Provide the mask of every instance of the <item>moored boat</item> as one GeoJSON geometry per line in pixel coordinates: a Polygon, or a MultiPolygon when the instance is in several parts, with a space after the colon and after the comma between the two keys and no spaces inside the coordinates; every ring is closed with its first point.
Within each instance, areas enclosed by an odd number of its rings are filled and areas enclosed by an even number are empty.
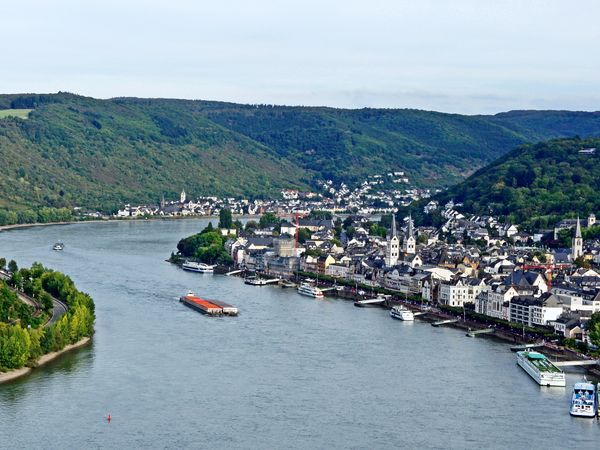
{"type": "Polygon", "coordinates": [[[390,316],[393,318],[405,321],[413,321],[414,319],[414,315],[412,312],[402,305],[396,305],[391,308],[390,312],[390,316]]]}
{"type": "Polygon", "coordinates": [[[188,261],[187,260],[181,265],[184,270],[202,273],[212,273],[216,265],[209,265],[204,263],[188,261]]]}
{"type": "Polygon", "coordinates": [[[64,250],[64,245],[61,241],[57,242],[53,245],[52,249],[56,251],[60,251],[64,250]]]}
{"type": "Polygon", "coordinates": [[[307,279],[302,282],[298,288],[298,293],[302,295],[309,296],[314,298],[318,298],[320,299],[324,297],[323,292],[316,285],[315,280],[307,279]]]}
{"type": "Polygon", "coordinates": [[[596,417],[598,410],[598,400],[596,390],[596,386],[592,383],[586,381],[574,384],[570,410],[570,414],[573,416],[582,417],[596,417]]]}
{"type": "Polygon", "coordinates": [[[254,276],[250,276],[250,277],[245,278],[244,283],[249,285],[258,286],[264,286],[268,284],[266,280],[259,277],[254,276]]]}
{"type": "Polygon", "coordinates": [[[527,372],[539,385],[546,386],[553,386],[566,387],[566,381],[564,372],[554,365],[546,356],[541,353],[529,350],[517,351],[517,364],[527,372]]]}

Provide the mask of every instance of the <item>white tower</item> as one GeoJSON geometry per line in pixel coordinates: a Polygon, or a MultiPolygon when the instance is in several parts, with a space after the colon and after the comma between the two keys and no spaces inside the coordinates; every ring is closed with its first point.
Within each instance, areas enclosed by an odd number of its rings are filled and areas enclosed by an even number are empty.
{"type": "Polygon", "coordinates": [[[581,229],[579,217],[578,216],[575,235],[572,242],[572,260],[574,261],[583,254],[583,241],[581,233],[581,229]]]}
{"type": "Polygon", "coordinates": [[[403,249],[404,253],[409,254],[416,254],[416,238],[415,240],[412,224],[412,218],[410,215],[407,228],[407,233],[403,242],[403,249]]]}
{"type": "Polygon", "coordinates": [[[180,197],[180,202],[183,203],[186,201],[186,195],[185,190],[182,190],[180,197]]]}
{"type": "Polygon", "coordinates": [[[391,234],[387,241],[385,261],[386,266],[391,267],[397,264],[399,256],[400,244],[399,240],[397,236],[395,216],[396,215],[392,214],[392,227],[391,234]]]}

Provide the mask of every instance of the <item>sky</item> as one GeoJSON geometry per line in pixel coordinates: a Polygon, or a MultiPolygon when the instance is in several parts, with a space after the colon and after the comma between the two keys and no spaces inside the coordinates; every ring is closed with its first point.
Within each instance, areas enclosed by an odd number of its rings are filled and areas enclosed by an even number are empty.
{"type": "Polygon", "coordinates": [[[0,93],[66,91],[99,98],[123,96],[184,98],[267,104],[320,105],[350,108],[374,107],[422,109],[470,114],[484,114],[516,109],[600,110],[600,0],[368,0],[304,0],[300,1],[272,0],[20,0],[4,2],[0,10],[0,93]]]}

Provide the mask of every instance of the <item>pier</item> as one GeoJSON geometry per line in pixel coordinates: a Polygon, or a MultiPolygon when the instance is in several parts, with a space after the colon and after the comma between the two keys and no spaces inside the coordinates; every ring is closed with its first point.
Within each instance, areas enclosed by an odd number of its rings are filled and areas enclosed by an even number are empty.
{"type": "Polygon", "coordinates": [[[575,360],[571,361],[553,361],[553,364],[558,367],[573,366],[591,366],[600,364],[600,360],[575,360]]]}
{"type": "Polygon", "coordinates": [[[354,305],[360,307],[361,307],[372,304],[381,304],[385,302],[387,300],[384,298],[373,298],[371,299],[359,300],[355,301],[354,305]]]}
{"type": "Polygon", "coordinates": [[[544,344],[526,344],[522,345],[519,345],[510,347],[511,351],[515,352],[525,350],[531,349],[540,348],[544,347],[544,344]]]}
{"type": "Polygon", "coordinates": [[[484,328],[486,329],[474,330],[469,330],[466,334],[466,336],[470,337],[474,337],[480,334],[488,334],[493,332],[496,330],[493,328],[484,328]]]}
{"type": "Polygon", "coordinates": [[[458,322],[458,319],[449,319],[445,320],[438,321],[431,323],[432,326],[436,327],[447,324],[456,323],[458,322]]]}
{"type": "Polygon", "coordinates": [[[239,270],[235,270],[225,273],[226,276],[230,276],[245,272],[245,269],[241,269],[239,270]]]}

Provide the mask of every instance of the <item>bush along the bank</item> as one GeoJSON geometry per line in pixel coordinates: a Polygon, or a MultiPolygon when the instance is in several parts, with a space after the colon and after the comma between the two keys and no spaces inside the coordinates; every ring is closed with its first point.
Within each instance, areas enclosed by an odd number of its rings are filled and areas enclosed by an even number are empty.
{"type": "Polygon", "coordinates": [[[62,350],[66,345],[75,343],[85,337],[91,336],[94,331],[95,309],[93,301],[90,296],[77,290],[72,280],[64,274],[47,269],[36,262],[31,268],[20,269],[13,272],[8,284],[0,280],[0,371],[16,369],[26,366],[34,366],[41,355],[51,352],[62,350]],[[53,296],[68,306],[67,313],[52,325],[43,325],[52,314],[53,296]],[[22,302],[18,297],[15,290],[26,293],[40,305],[40,310],[36,312],[34,308],[22,302]]]}

